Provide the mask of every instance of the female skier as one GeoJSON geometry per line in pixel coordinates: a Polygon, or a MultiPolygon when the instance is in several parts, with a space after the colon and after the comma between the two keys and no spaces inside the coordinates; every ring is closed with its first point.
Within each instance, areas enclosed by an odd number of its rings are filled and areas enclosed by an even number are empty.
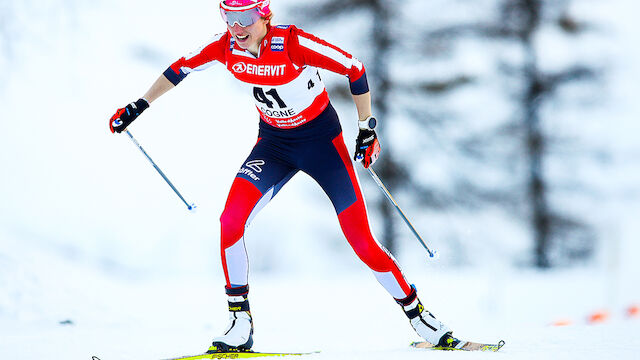
{"type": "Polygon", "coordinates": [[[121,133],[157,98],[180,83],[189,73],[205,69],[217,62],[223,64],[237,79],[246,84],[254,100],[260,116],[258,141],[233,181],[221,219],[221,254],[230,314],[230,323],[224,334],[214,339],[208,352],[248,351],[253,345],[253,324],[248,299],[248,260],[244,242],[244,232],[250,221],[298,171],[303,171],[317,181],[332,202],[345,237],[357,255],[372,271],[379,282],[401,306],[415,331],[428,342],[445,347],[454,347],[462,342],[451,336],[451,330],[424,308],[417,296],[416,288],[408,283],[395,260],[375,239],[370,229],[364,200],[351,159],[342,136],[341,126],[318,72],[320,68],[347,76],[359,119],[359,127],[354,158],[366,168],[375,162],[381,152],[375,129],[378,124],[371,111],[371,99],[364,66],[359,60],[335,46],[291,25],[271,26],[272,13],[269,8],[269,0],[225,0],[220,3],[221,15],[227,25],[227,31],[216,35],[202,47],[172,64],[155,82],[142,98],[118,110],[109,121],[111,132],[121,133]]]}

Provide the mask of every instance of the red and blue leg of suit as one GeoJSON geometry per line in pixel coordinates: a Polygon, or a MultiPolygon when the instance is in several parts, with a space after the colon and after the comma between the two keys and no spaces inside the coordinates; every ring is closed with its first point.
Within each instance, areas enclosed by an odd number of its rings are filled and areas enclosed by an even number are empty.
{"type": "Polygon", "coordinates": [[[337,115],[330,104],[319,117],[306,124],[294,129],[281,130],[261,122],[259,139],[234,180],[221,219],[221,256],[228,290],[246,286],[248,281],[248,260],[244,240],[245,229],[253,218],[298,171],[308,174],[321,186],[330,199],[336,211],[341,228],[347,240],[357,255],[373,272],[377,279],[394,298],[401,299],[410,295],[412,290],[392,255],[375,239],[370,228],[365,204],[354,167],[343,139],[337,115]]]}

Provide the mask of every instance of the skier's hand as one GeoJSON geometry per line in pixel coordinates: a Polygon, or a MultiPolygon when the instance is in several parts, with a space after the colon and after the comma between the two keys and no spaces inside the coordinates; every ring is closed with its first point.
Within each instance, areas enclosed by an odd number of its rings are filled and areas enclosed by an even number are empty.
{"type": "Polygon", "coordinates": [[[381,149],[375,130],[364,129],[360,128],[358,136],[356,140],[356,147],[354,156],[354,160],[362,162],[364,167],[367,168],[374,163],[378,159],[381,149]]]}
{"type": "Polygon", "coordinates": [[[149,107],[149,103],[143,98],[140,99],[127,105],[126,107],[118,109],[115,114],[111,118],[109,124],[111,132],[116,133],[114,132],[120,133],[126,129],[141,113],[149,107]]]}

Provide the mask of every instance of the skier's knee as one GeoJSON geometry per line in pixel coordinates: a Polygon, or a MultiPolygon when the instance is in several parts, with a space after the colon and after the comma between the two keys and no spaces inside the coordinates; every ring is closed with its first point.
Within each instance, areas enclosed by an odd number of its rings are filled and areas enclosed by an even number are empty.
{"type": "Polygon", "coordinates": [[[389,256],[375,243],[365,242],[361,243],[353,246],[353,248],[359,258],[371,269],[375,271],[388,271],[389,269],[388,263],[390,262],[389,256]]]}
{"type": "Polygon", "coordinates": [[[238,215],[231,211],[225,209],[222,214],[220,218],[221,226],[221,244],[222,248],[226,248],[233,245],[235,242],[243,236],[245,225],[246,219],[243,217],[238,215]]]}

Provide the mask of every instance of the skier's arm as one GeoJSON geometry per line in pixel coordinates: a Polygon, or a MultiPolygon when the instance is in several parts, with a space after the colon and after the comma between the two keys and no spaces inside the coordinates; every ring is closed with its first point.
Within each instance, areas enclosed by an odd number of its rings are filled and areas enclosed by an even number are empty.
{"type": "Polygon", "coordinates": [[[143,111],[147,109],[152,102],[175,86],[164,74],[155,81],[147,92],[143,96],[143,97],[134,102],[129,104],[125,107],[117,110],[115,114],[111,118],[109,122],[111,133],[120,133],[126,129],[137,117],[141,115],[143,111]]]}
{"type": "Polygon", "coordinates": [[[123,108],[118,109],[109,121],[110,129],[112,133],[124,131],[142,112],[148,108],[150,103],[180,83],[190,72],[195,71],[203,70],[209,67],[216,61],[224,63],[224,50],[227,45],[228,35],[225,33],[216,35],[206,44],[197,50],[173,63],[153,84],[143,97],[123,108]]]}
{"type": "Polygon", "coordinates": [[[377,125],[377,120],[372,117],[371,106],[371,98],[370,93],[368,90],[366,93],[358,95],[353,94],[353,99],[357,109],[359,121],[358,120],[359,132],[356,141],[356,147],[354,155],[354,160],[362,162],[364,167],[367,168],[375,162],[379,156],[381,149],[375,129],[377,125]]]}
{"type": "Polygon", "coordinates": [[[354,160],[362,162],[366,169],[378,159],[381,149],[375,129],[378,121],[372,116],[370,91],[364,66],[359,60],[336,46],[303,31],[291,26],[291,36],[289,44],[289,54],[293,62],[299,66],[310,65],[348,76],[351,93],[358,112],[358,119],[359,131],[356,141],[356,147],[354,155],[354,160]]]}
{"type": "Polygon", "coordinates": [[[362,121],[373,115],[372,114],[371,105],[371,96],[368,90],[366,93],[358,95],[352,94],[353,100],[356,106],[358,114],[358,119],[362,121]]]}
{"type": "Polygon", "coordinates": [[[355,96],[365,94],[369,92],[369,88],[365,68],[363,64],[355,57],[336,46],[311,34],[305,32],[291,25],[290,29],[291,33],[288,45],[289,49],[288,52],[291,59],[294,64],[301,67],[306,66],[312,66],[328,70],[348,77],[351,93],[355,96]]]}
{"type": "Polygon", "coordinates": [[[158,78],[144,95],[143,98],[150,104],[162,95],[176,86],[171,82],[167,78],[163,73],[158,78]]]}

